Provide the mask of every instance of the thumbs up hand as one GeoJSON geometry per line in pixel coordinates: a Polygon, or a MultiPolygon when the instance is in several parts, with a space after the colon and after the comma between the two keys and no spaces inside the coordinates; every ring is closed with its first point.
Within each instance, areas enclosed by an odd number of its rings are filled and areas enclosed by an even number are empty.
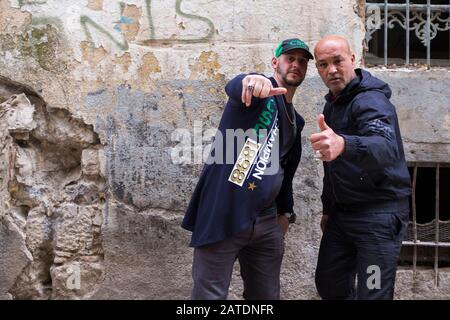
{"type": "Polygon", "coordinates": [[[318,118],[318,121],[319,127],[322,132],[326,130],[330,129],[328,125],[326,124],[324,115],[322,114],[320,114],[318,118]]]}
{"type": "Polygon", "coordinates": [[[323,114],[320,114],[318,118],[318,125],[321,132],[310,135],[310,140],[313,149],[316,153],[320,155],[320,159],[323,161],[332,161],[344,152],[345,146],[345,141],[343,137],[338,135],[326,124],[325,119],[323,114]]]}

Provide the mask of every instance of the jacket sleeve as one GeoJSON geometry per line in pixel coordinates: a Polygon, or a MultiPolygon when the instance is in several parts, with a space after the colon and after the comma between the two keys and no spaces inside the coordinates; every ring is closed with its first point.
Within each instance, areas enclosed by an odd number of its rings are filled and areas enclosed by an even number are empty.
{"type": "Polygon", "coordinates": [[[234,78],[229,81],[225,87],[225,91],[229,98],[237,102],[242,104],[241,96],[242,94],[242,81],[246,76],[246,74],[240,74],[234,78]]]}
{"type": "MultiPolygon", "coordinates": [[[[246,74],[240,74],[234,78],[229,81],[225,87],[225,91],[227,95],[231,100],[233,102],[232,106],[245,106],[242,102],[242,80],[248,75],[246,74]]],[[[252,97],[251,107],[253,105],[257,105],[260,101],[261,99],[254,97],[252,97]]],[[[255,73],[249,73],[252,74],[257,74],[255,73]]]]}
{"type": "Polygon", "coordinates": [[[293,195],[293,189],[292,182],[299,163],[301,158],[302,151],[301,138],[301,132],[305,123],[300,121],[297,124],[297,131],[295,143],[292,147],[288,156],[288,159],[284,168],[284,176],[281,188],[279,193],[276,199],[277,210],[279,214],[286,213],[294,213],[293,206],[294,206],[293,195]]]}
{"type": "Polygon", "coordinates": [[[394,107],[389,101],[385,95],[381,93],[373,93],[369,96],[364,96],[357,99],[352,106],[353,116],[352,120],[356,125],[358,135],[351,135],[341,134],[345,141],[345,149],[342,156],[349,161],[355,161],[364,166],[368,169],[389,166],[397,162],[399,158],[399,150],[397,142],[396,132],[398,132],[398,123],[396,113],[394,107]]]}

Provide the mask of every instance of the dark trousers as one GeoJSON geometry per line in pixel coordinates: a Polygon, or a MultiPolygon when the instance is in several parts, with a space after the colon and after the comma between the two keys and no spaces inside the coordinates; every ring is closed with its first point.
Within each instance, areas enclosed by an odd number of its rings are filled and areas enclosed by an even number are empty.
{"type": "Polygon", "coordinates": [[[318,293],[324,299],[393,299],[396,270],[402,241],[406,232],[409,209],[396,212],[372,213],[338,212],[330,216],[326,225],[321,242],[315,278],[318,293]],[[357,284],[355,289],[355,279],[357,275],[357,284]]]}
{"type": "Polygon", "coordinates": [[[280,271],[284,250],[284,237],[283,232],[277,221],[276,213],[266,216],[258,217],[251,227],[241,233],[219,242],[195,248],[192,271],[193,281],[192,299],[210,300],[215,299],[226,299],[227,297],[234,264],[236,259],[238,259],[244,286],[243,298],[250,300],[257,300],[268,299],[275,300],[280,298],[280,271]]]}

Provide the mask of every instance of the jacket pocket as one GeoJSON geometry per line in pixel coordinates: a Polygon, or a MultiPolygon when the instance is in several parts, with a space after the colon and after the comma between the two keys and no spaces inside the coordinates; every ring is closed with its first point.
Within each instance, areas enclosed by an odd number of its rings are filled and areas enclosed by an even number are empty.
{"type": "Polygon", "coordinates": [[[393,213],[391,215],[391,229],[392,237],[395,241],[397,239],[402,240],[404,239],[406,230],[408,226],[408,211],[403,211],[399,212],[393,213]]]}
{"type": "Polygon", "coordinates": [[[338,159],[330,164],[330,170],[336,197],[338,202],[346,203],[371,201],[373,196],[373,192],[376,188],[371,178],[367,172],[359,167],[342,159],[338,159]]]}
{"type": "Polygon", "coordinates": [[[371,176],[368,172],[362,170],[360,179],[365,188],[369,189],[367,190],[373,191],[377,188],[375,183],[371,176]]]}

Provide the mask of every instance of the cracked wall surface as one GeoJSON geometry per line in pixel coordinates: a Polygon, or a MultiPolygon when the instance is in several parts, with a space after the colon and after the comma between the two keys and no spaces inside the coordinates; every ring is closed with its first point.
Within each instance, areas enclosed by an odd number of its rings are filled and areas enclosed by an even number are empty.
{"type": "MultiPolygon", "coordinates": [[[[218,126],[226,97],[223,85],[238,73],[253,72],[271,74],[270,60],[276,43],[284,38],[299,36],[313,48],[321,36],[332,33],[346,35],[361,62],[363,57],[364,0],[320,1],[296,0],[288,5],[267,0],[254,1],[251,6],[242,1],[127,0],[123,1],[86,0],[0,0],[0,94],[1,114],[0,199],[0,299],[184,299],[190,296],[192,251],[188,246],[190,234],[179,226],[202,166],[198,155],[210,141],[208,134],[218,126]],[[179,129],[187,129],[192,147],[185,153],[188,163],[177,164],[172,161],[172,151],[181,140],[173,133],[179,129]]],[[[318,299],[314,284],[314,272],[321,234],[319,226],[322,165],[314,159],[307,137],[317,131],[316,116],[322,110],[326,91],[311,61],[307,76],[294,98],[294,105],[307,122],[302,136],[303,156],[294,181],[295,210],[299,217],[287,236],[281,278],[283,299],[318,299]]],[[[379,68],[371,71],[392,85],[408,161],[450,161],[449,70],[386,70],[379,68]]],[[[448,274],[443,270],[440,289],[429,285],[429,269],[413,281],[407,270],[399,272],[397,298],[450,297],[448,274]]],[[[230,299],[241,299],[242,283],[236,266],[230,290],[230,299]]]]}
{"type": "Polygon", "coordinates": [[[0,79],[3,102],[0,106],[0,161],[2,165],[0,169],[0,178],[2,183],[0,220],[2,227],[7,232],[0,234],[2,246],[12,247],[21,252],[17,257],[19,263],[15,265],[8,262],[11,257],[9,250],[1,250],[0,263],[2,277],[13,271],[14,277],[1,284],[2,294],[14,299],[85,298],[92,294],[102,279],[104,271],[101,229],[103,218],[102,213],[106,195],[105,173],[101,168],[104,162],[102,146],[92,127],[75,118],[66,110],[49,108],[39,96],[29,91],[20,90],[20,86],[10,86],[8,80],[0,79]],[[68,290],[67,285],[71,275],[78,277],[83,285],[75,290],[68,290]]]}

